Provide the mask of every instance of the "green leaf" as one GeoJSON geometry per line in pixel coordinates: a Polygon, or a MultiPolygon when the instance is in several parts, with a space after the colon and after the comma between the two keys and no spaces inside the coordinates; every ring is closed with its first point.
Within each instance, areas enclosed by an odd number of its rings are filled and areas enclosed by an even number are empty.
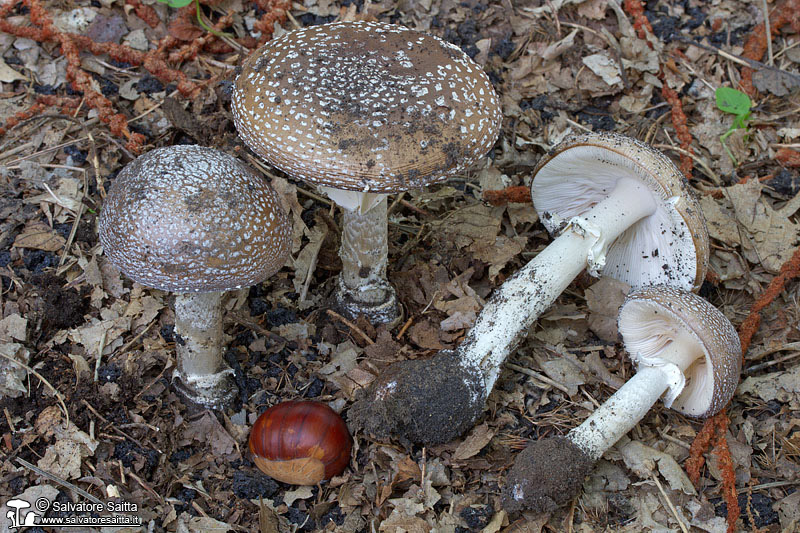
{"type": "Polygon", "coordinates": [[[740,91],[730,87],[719,87],[715,93],[717,107],[722,111],[736,115],[740,117],[746,114],[749,119],[749,113],[752,106],[752,102],[748,95],[740,91]]]}
{"type": "Polygon", "coordinates": [[[195,0],[158,0],[159,2],[164,3],[173,8],[179,8],[184,7],[192,3],[195,0]]]}

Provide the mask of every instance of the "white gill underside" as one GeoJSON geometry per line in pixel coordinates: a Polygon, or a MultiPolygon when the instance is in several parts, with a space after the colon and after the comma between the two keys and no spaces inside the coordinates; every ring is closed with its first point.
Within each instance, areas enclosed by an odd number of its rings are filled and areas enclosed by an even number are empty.
{"type": "Polygon", "coordinates": [[[326,186],[319,186],[318,189],[324,193],[335,203],[344,209],[362,214],[366,213],[374,207],[381,201],[386,199],[387,195],[366,192],[338,189],[326,186]]]}
{"type": "Polygon", "coordinates": [[[665,347],[658,356],[639,361],[639,370],[625,384],[578,427],[572,430],[567,437],[594,460],[599,459],[602,455],[641,420],[665,391],[670,391],[664,403],[669,407],[672,400],[679,395],[684,386],[683,373],[694,361],[698,351],[696,343],[688,336],[680,336],[665,347]]]}
{"type": "Polygon", "coordinates": [[[605,254],[610,244],[631,225],[656,210],[650,194],[640,195],[644,190],[643,185],[632,179],[621,179],[611,194],[580,217],[575,217],[557,238],[524,267],[497,289],[480,314],[475,324],[457,350],[464,365],[467,369],[480,369],[484,379],[486,395],[493,389],[503,363],[519,341],[520,337],[584,268],[589,267],[591,271],[600,270],[605,261],[605,254]]]}

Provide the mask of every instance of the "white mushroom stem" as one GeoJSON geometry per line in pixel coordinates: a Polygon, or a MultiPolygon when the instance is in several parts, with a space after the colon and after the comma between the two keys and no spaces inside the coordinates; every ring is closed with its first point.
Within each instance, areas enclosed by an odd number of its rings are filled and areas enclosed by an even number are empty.
{"type": "Polygon", "coordinates": [[[356,318],[363,313],[374,324],[393,322],[398,316],[398,308],[395,292],[386,277],[388,254],[387,195],[336,190],[325,187],[325,191],[343,210],[343,218],[340,254],[342,266],[336,298],[339,307],[349,318],[356,318]]]}
{"type": "Polygon", "coordinates": [[[232,380],[233,370],[228,366],[223,357],[222,309],[221,304],[223,292],[177,294],[175,298],[175,323],[177,366],[174,377],[178,379],[180,390],[195,402],[208,407],[221,407],[228,403],[235,393],[235,386],[232,380]]]}
{"type": "Polygon", "coordinates": [[[546,310],[580,272],[588,266],[592,272],[602,268],[608,248],[617,237],[639,220],[653,213],[657,206],[647,188],[636,179],[622,178],[609,196],[594,206],[581,217],[573,218],[557,238],[524,267],[497,289],[478,317],[477,321],[457,350],[465,367],[478,370],[483,374],[486,396],[493,388],[503,363],[519,341],[521,333],[529,328],[539,315],[546,310]]]}
{"type": "Polygon", "coordinates": [[[567,437],[587,455],[596,461],[624,435],[630,431],[646,414],[665,391],[670,390],[663,403],[669,408],[673,399],[679,395],[685,384],[683,374],[695,359],[697,352],[697,343],[688,336],[680,335],[670,341],[657,357],[640,360],[638,372],[578,427],[569,432],[567,437]]]}

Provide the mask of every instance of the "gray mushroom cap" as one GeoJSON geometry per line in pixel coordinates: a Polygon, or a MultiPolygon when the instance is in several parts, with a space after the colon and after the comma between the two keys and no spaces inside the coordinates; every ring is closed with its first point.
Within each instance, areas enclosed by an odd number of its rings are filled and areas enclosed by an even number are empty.
{"type": "Polygon", "coordinates": [[[651,192],[657,205],[656,212],[635,223],[610,245],[602,274],[625,282],[634,287],[657,284],[664,284],[690,290],[699,288],[705,278],[709,254],[708,234],[701,210],[684,176],[664,154],[644,143],[629,137],[609,132],[583,134],[567,138],[542,158],[534,171],[531,189],[533,203],[545,226],[551,234],[559,231],[564,223],[584,213],[610,194],[619,178],[626,177],[639,181],[651,192]]]}
{"type": "Polygon", "coordinates": [[[107,197],[99,221],[99,238],[107,258],[128,277],[146,286],[171,292],[209,292],[229,290],[258,283],[281,269],[289,252],[291,224],[281,206],[277,195],[267,182],[235,158],[218,150],[197,146],[179,145],[152,150],[129,163],[116,177],[107,197]]]}
{"type": "Polygon", "coordinates": [[[671,406],[675,410],[694,417],[709,417],[721,410],[732,398],[740,378],[742,357],[740,339],[733,325],[718,309],[702,298],[692,293],[665,286],[651,286],[631,292],[619,312],[618,324],[626,349],[635,363],[642,364],[658,358],[676,335],[687,333],[695,342],[695,361],[685,371],[686,384],[671,406]]]}
{"type": "Polygon", "coordinates": [[[294,177],[338,189],[378,193],[390,193],[421,187],[462,171],[483,156],[496,142],[502,119],[499,101],[487,76],[462,50],[436,37],[397,25],[374,22],[338,22],[299,29],[266,44],[247,59],[236,81],[231,105],[236,128],[244,142],[261,157],[294,177]]]}

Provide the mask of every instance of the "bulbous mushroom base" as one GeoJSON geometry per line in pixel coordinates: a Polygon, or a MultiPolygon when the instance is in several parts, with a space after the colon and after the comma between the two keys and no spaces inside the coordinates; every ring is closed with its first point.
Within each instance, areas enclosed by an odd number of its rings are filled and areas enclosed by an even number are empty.
{"type": "Polygon", "coordinates": [[[568,503],[579,494],[585,478],[591,471],[595,462],[568,438],[558,436],[532,442],[525,450],[518,455],[513,466],[509,472],[503,494],[503,506],[506,511],[511,512],[527,509],[537,513],[550,512],[568,503]]]}
{"type": "Polygon", "coordinates": [[[228,368],[215,373],[206,375],[193,379],[189,379],[182,375],[176,370],[173,374],[173,387],[181,396],[193,403],[211,409],[222,409],[232,404],[238,393],[238,389],[235,383],[232,369],[228,368]]]}
{"type": "Polygon", "coordinates": [[[362,395],[349,410],[348,419],[351,431],[361,430],[378,439],[395,439],[406,445],[413,443],[433,445],[447,442],[459,436],[472,427],[482,412],[485,400],[485,395],[482,375],[478,369],[469,369],[450,351],[439,353],[430,359],[401,361],[390,366],[362,395]]]}
{"type": "Polygon", "coordinates": [[[334,309],[347,318],[353,320],[363,314],[372,325],[387,324],[390,328],[399,324],[402,316],[402,308],[397,300],[394,288],[387,283],[378,290],[373,289],[374,293],[380,292],[384,297],[379,303],[355,300],[352,291],[348,290],[340,278],[338,287],[334,295],[334,309]]]}

